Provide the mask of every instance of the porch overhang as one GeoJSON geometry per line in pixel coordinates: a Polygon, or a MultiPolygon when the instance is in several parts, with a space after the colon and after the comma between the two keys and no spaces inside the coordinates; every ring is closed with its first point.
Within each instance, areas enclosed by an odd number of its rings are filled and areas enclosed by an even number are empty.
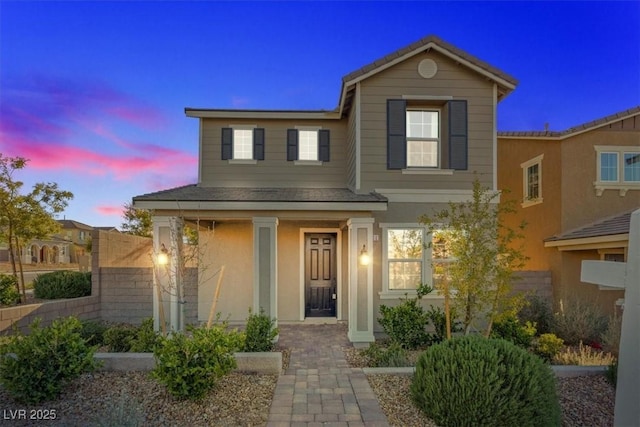
{"type": "Polygon", "coordinates": [[[570,239],[549,241],[544,242],[544,247],[554,247],[561,251],[593,250],[615,248],[623,248],[628,247],[629,239],[629,233],[623,234],[570,239]]]}

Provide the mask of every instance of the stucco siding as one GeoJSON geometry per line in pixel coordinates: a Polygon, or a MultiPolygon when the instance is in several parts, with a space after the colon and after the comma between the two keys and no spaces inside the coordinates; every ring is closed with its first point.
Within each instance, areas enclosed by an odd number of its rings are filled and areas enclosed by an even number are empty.
{"type": "MultiPolygon", "coordinates": [[[[417,56],[384,71],[362,82],[361,102],[362,180],[361,191],[370,191],[376,188],[416,188],[453,189],[468,188],[476,175],[487,185],[491,185],[493,169],[493,84],[462,66],[435,52],[428,52],[417,56]],[[386,109],[387,99],[400,99],[403,95],[447,97],[468,101],[468,152],[469,166],[467,171],[456,171],[452,176],[428,175],[403,175],[400,170],[387,170],[386,109]],[[432,79],[424,79],[417,72],[419,62],[426,58],[434,59],[438,66],[438,72],[432,79]]],[[[428,103],[442,109],[441,121],[446,125],[445,99],[428,103]]],[[[441,130],[441,143],[446,144],[445,129],[441,130]]],[[[419,101],[420,105],[427,105],[425,101],[419,101]]]]}
{"type": "Polygon", "coordinates": [[[283,120],[256,120],[202,119],[201,162],[201,185],[217,187],[298,187],[345,188],[347,181],[347,131],[346,120],[301,120],[297,121],[283,120]],[[253,164],[232,164],[227,160],[221,160],[221,128],[241,124],[265,128],[265,159],[253,164]],[[330,130],[330,162],[324,162],[321,166],[297,165],[292,161],[287,161],[286,150],[287,130],[297,126],[314,126],[330,130]]]}

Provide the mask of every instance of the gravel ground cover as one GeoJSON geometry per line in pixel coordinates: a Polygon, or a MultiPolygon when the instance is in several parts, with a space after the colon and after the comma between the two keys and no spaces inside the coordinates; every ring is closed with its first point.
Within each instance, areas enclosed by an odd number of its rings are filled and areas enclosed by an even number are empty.
{"type": "Polygon", "coordinates": [[[15,426],[133,426],[137,425],[154,426],[257,426],[266,424],[277,379],[276,375],[253,375],[233,373],[219,380],[215,388],[202,400],[197,402],[175,400],[163,386],[143,372],[99,372],[83,375],[71,383],[64,393],[57,399],[34,406],[23,405],[15,402],[0,388],[0,424],[15,426]],[[55,419],[45,420],[41,418],[51,417],[54,412],[55,419]]]}
{"type": "MultiPolygon", "coordinates": [[[[588,376],[557,379],[557,388],[562,410],[563,427],[598,427],[613,426],[613,419],[615,396],[615,390],[603,375],[588,376]]],[[[410,386],[412,377],[408,375],[369,375],[368,380],[377,398],[391,425],[396,426],[436,426],[422,412],[413,405],[410,399],[410,386]]],[[[345,356],[350,365],[354,367],[366,367],[366,360],[359,355],[359,350],[352,348],[345,348],[345,356]]]]}

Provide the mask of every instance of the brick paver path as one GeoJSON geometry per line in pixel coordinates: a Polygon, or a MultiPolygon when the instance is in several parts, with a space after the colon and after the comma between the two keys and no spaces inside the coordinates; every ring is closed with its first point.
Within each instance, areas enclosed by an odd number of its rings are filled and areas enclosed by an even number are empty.
{"type": "Polygon", "coordinates": [[[270,411],[267,427],[293,426],[389,426],[386,417],[382,411],[362,369],[348,367],[342,348],[349,345],[345,325],[280,325],[279,345],[291,349],[289,368],[279,377],[270,411]]]}

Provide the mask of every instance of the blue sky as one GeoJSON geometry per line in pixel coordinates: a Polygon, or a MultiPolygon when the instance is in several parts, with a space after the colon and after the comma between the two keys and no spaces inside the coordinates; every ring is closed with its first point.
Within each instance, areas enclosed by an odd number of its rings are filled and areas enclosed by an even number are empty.
{"type": "Polygon", "coordinates": [[[220,2],[102,1],[42,2],[0,0],[0,153],[6,156],[25,156],[31,161],[19,177],[29,187],[37,181],[55,182],[75,195],[64,216],[95,226],[120,225],[122,205],[136,195],[197,181],[198,120],[185,118],[184,107],[259,109],[332,109],[337,106],[342,76],[431,33],[519,79],[519,87],[498,106],[498,130],[542,130],[547,122],[552,130],[560,130],[640,105],[640,2],[220,2]]]}

